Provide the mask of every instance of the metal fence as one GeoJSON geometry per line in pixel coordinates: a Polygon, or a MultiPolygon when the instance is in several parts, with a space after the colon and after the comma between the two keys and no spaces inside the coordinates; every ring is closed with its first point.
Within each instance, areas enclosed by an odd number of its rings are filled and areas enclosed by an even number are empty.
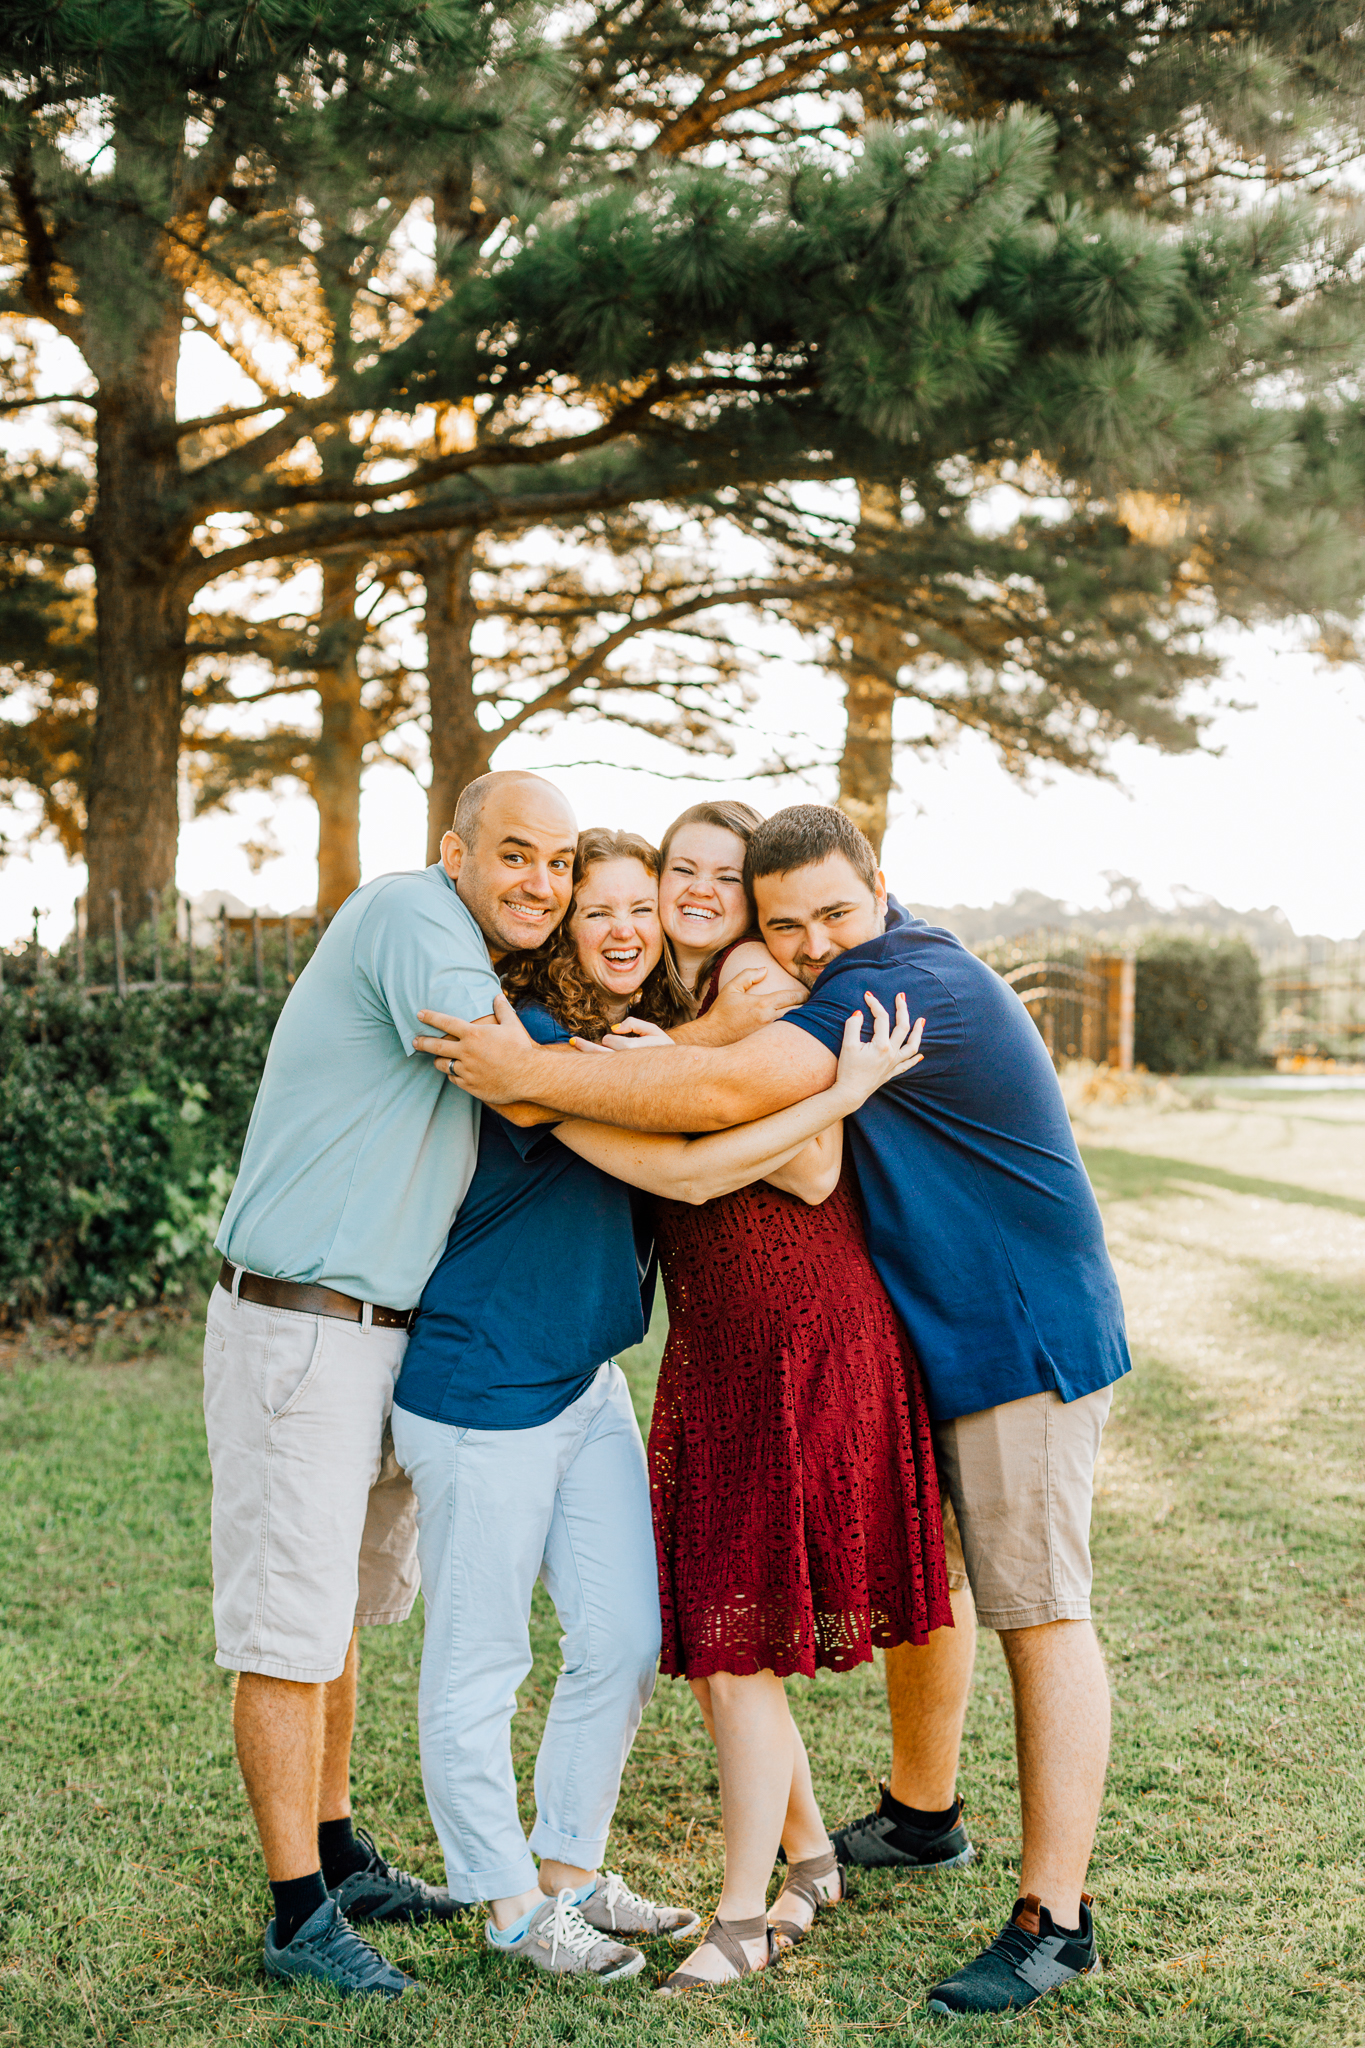
{"type": "Polygon", "coordinates": [[[1133,1066],[1135,1003],[1135,958],[1130,954],[1100,953],[1086,936],[1062,927],[1040,927],[979,948],[979,954],[1018,994],[1034,1020],[1055,1063],[1079,1057],[1129,1073],[1133,1066]]]}
{"type": "Polygon", "coordinates": [[[125,934],[121,893],[112,891],[110,936],[95,941],[88,935],[86,898],[77,899],[74,937],[56,954],[38,943],[39,912],[34,910],[32,940],[21,949],[0,950],[0,991],[49,983],[74,986],[86,994],[125,997],[131,992],[202,985],[289,989],[312,954],[327,922],[320,912],[289,916],[231,915],[223,907],[212,924],[212,937],[206,945],[202,922],[196,938],[194,914],[188,900],[178,895],[164,899],[148,890],[149,916],[131,937],[125,934]]]}
{"type": "MultiPolygon", "coordinates": [[[[1132,1067],[1136,948],[1122,954],[1100,954],[1086,934],[1064,927],[1040,928],[977,948],[981,956],[1017,990],[1035,1020],[1054,1061],[1083,1057],[1127,1071],[1132,1067]]],[[[1271,953],[1257,948],[1262,970],[1261,1056],[1287,1067],[1306,1062],[1365,1062],[1365,943],[1312,940],[1271,953]]],[[[1212,943],[1216,934],[1190,932],[1212,943]]]]}
{"type": "Polygon", "coordinates": [[[1365,1058],[1365,943],[1316,940],[1262,958],[1263,1050],[1287,1065],[1302,1060],[1360,1061],[1365,1058]]]}

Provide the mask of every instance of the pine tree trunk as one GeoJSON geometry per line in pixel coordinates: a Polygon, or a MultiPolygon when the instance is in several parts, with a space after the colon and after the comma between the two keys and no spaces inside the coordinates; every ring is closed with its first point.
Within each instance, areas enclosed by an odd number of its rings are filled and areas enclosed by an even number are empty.
{"type": "Polygon", "coordinates": [[[889,795],[893,779],[892,719],[897,693],[878,675],[856,668],[857,657],[874,652],[868,643],[873,636],[860,632],[854,636],[854,652],[846,674],[845,699],[847,718],[846,738],[840,764],[838,807],[863,831],[879,856],[887,825],[889,795]]]}
{"type": "Polygon", "coordinates": [[[319,813],[318,910],[329,919],[359,884],[360,783],[369,725],[361,704],[361,678],[356,655],[364,632],[355,611],[357,560],[331,557],[322,562],[323,596],[320,617],[320,660],[315,674],[321,709],[321,732],[313,757],[311,788],[319,813]]]}
{"type": "Polygon", "coordinates": [[[89,929],[100,933],[112,927],[111,891],[119,890],[125,931],[145,921],[149,914],[148,890],[163,891],[174,881],[178,832],[178,770],[187,605],[174,593],[174,556],[158,546],[178,494],[179,474],[173,428],[181,316],[178,302],[144,339],[133,360],[100,379],[97,413],[97,508],[91,542],[96,574],[98,697],[92,748],[86,839],[89,929]]]}
{"type": "MultiPolygon", "coordinates": [[[[839,806],[866,835],[879,857],[887,825],[889,795],[893,784],[893,717],[897,694],[894,680],[903,657],[903,645],[896,630],[881,620],[874,602],[852,618],[849,653],[844,665],[847,728],[839,775],[839,806]]],[[[884,486],[869,486],[860,490],[860,530],[900,523],[899,497],[884,486]]]]}
{"type": "Polygon", "coordinates": [[[428,862],[439,858],[441,837],[449,830],[460,791],[470,782],[486,772],[499,735],[484,730],[478,723],[472,636],[477,613],[470,588],[475,535],[461,532],[440,536],[423,550],[426,603],[427,672],[431,723],[432,776],[428,805],[428,862]]]}

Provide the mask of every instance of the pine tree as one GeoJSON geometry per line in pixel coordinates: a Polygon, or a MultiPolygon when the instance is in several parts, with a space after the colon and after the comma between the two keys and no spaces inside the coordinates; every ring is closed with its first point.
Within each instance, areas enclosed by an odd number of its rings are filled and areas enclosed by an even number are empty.
{"type": "MultiPolygon", "coordinates": [[[[1070,520],[1053,538],[1089,579],[1102,614],[1107,590],[1129,613],[1110,673],[1070,660],[1065,688],[1026,659],[1032,691],[998,687],[1020,665],[1000,659],[996,634],[950,634],[936,653],[932,614],[961,601],[951,587],[925,608],[938,548],[917,546],[900,514],[956,517],[953,582],[985,587],[995,615],[1016,607],[996,572],[1000,545],[977,545],[942,497],[945,482],[958,508],[999,497],[1000,469],[991,450],[966,451],[974,488],[956,456],[949,476],[910,475],[864,493],[863,544],[881,596],[873,607],[854,601],[838,622],[825,609],[822,633],[844,685],[848,729],[839,768],[839,799],[879,846],[893,777],[895,707],[908,696],[931,704],[934,717],[917,744],[936,745],[960,723],[989,734],[1013,773],[1057,754],[1058,730],[1093,715],[1090,743],[1067,764],[1104,772],[1104,744],[1125,730],[1164,749],[1199,743],[1194,721],[1166,716],[1124,724],[1134,673],[1124,641],[1145,617],[1138,674],[1164,668],[1163,704],[1172,709],[1185,679],[1213,672],[1188,631],[1190,604],[1244,621],[1317,613],[1321,639],[1340,654],[1350,646],[1341,616],[1359,603],[1354,562],[1343,558],[1342,535],[1313,531],[1316,512],[1347,509],[1340,476],[1354,474],[1355,422],[1342,415],[1339,390],[1320,435],[1311,425],[1297,454],[1293,505],[1243,508],[1238,535],[1217,515],[1215,546],[1198,476],[1164,477],[1161,493],[1124,490],[1122,477],[1100,475],[1080,499],[1072,479],[1070,520]],[[898,590],[875,567],[886,563],[894,528],[903,560],[898,590]],[[988,702],[972,687],[994,677],[988,702]]],[[[1331,244],[1344,201],[1334,175],[1359,160],[1365,68],[1353,9],[1299,5],[1227,9],[1138,3],[1120,10],[1089,4],[1041,22],[1032,7],[964,11],[911,44],[891,23],[851,53],[844,84],[862,119],[902,120],[929,109],[985,120],[1021,104],[1046,112],[1055,123],[1056,190],[1184,226],[1192,213],[1241,212],[1255,190],[1300,194],[1302,239],[1331,244]]],[[[1313,335],[1306,336],[1309,390],[1331,382],[1334,363],[1313,362],[1313,335]]],[[[1080,625],[1072,615],[1073,647],[1105,642],[1098,615],[1080,625]]],[[[1004,548],[1034,549],[1026,515],[1004,548]]]]}
{"type": "MultiPolygon", "coordinates": [[[[8,305],[77,341],[94,376],[99,498],[88,520],[14,519],[11,546],[87,549],[98,573],[100,702],[91,770],[91,909],[167,880],[174,847],[174,776],[191,608],[213,585],[272,561],[385,558],[469,533],[515,532],[620,508],[854,477],[874,489],[933,491],[963,462],[977,475],[1040,464],[1062,495],[1108,504],[1134,489],[1194,507],[1216,550],[1296,491],[1308,518],[1302,424],[1252,402],[1247,373],[1304,376],[1323,340],[1295,296],[1350,277],[1350,249],[1327,246],[1315,220],[1201,225],[1160,234],[1065,199],[1076,136],[1026,116],[872,131],[856,159],[836,146],[861,113],[830,94],[814,129],[830,146],[795,169],[773,147],[807,120],[810,92],[859,65],[892,82],[891,112],[983,94],[980,51],[1003,49],[997,24],[940,29],[911,9],[780,13],[734,30],[684,9],[596,20],[566,51],[547,53],[537,18],[459,6],[274,8],[268,47],[253,7],[156,9],[110,0],[75,10],[9,9],[0,28],[0,62],[10,86],[2,145],[15,284],[8,305]],[[331,218],[353,237],[345,288],[365,313],[320,392],[294,390],[198,423],[174,421],[172,379],[184,318],[213,323],[224,338],[324,290],[318,226],[331,218]],[[473,445],[431,450],[421,419],[473,409],[473,445]],[[402,237],[428,207],[436,248],[415,270],[402,237]],[[625,130],[653,94],[658,125],[643,158],[625,130]],[[721,145],[728,170],[672,161],[721,145]],[[372,423],[407,424],[406,455],[372,423]],[[84,138],[97,117],[110,125],[92,159],[84,138]]],[[[1317,420],[1340,501],[1357,457],[1327,408],[1317,420]]],[[[1331,502],[1299,550],[1320,566],[1341,546],[1331,502]]],[[[1017,61],[1038,27],[1024,11],[1005,23],[1017,61]]],[[[1081,44],[1067,38],[1054,80],[1085,68],[1081,44]]],[[[461,689],[461,658],[435,665],[461,689]]]]}
{"type": "Polygon", "coordinates": [[[388,239],[382,214],[401,220],[413,195],[479,155],[487,136],[530,113],[539,89],[536,50],[518,17],[448,0],[376,7],[277,0],[266,22],[251,4],[202,10],[186,1],[91,0],[59,9],[15,4],[0,19],[0,167],[8,201],[3,228],[12,281],[3,310],[74,342],[94,381],[97,498],[85,519],[16,518],[7,529],[11,544],[83,549],[96,567],[98,702],[90,763],[87,836],[92,924],[105,923],[115,888],[137,919],[148,888],[163,889],[174,871],[176,786],[188,617],[216,540],[207,523],[256,496],[251,485],[351,410],[339,397],[312,412],[296,401],[243,459],[233,427],[276,410],[268,401],[194,423],[176,420],[174,387],[185,321],[264,312],[306,255],[307,230],[289,209],[304,179],[361,194],[377,258],[388,239]],[[490,83],[495,53],[503,83],[490,83]]]}
{"type": "MultiPolygon", "coordinates": [[[[11,799],[26,793],[38,801],[38,831],[55,836],[72,859],[79,855],[83,842],[89,751],[95,702],[94,609],[91,572],[72,549],[45,546],[17,550],[0,548],[0,795],[11,799]]],[[[86,450],[72,433],[58,455],[13,460],[0,480],[0,526],[35,519],[55,521],[82,515],[90,496],[86,450]]],[[[21,349],[3,367],[13,406],[22,411],[36,403],[31,355],[21,349]]],[[[0,832],[0,860],[12,848],[0,832]]]]}

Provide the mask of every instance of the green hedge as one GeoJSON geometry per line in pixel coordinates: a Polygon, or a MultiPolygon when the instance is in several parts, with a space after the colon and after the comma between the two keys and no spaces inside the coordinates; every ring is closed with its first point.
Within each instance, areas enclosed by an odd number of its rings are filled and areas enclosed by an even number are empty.
{"type": "MultiPolygon", "coordinates": [[[[127,996],[83,996],[69,984],[45,980],[0,996],[0,1322],[45,1312],[88,1313],[155,1300],[202,1276],[236,1165],[283,991],[170,986],[127,996]]],[[[1138,953],[1135,1058],[1152,1071],[1197,1072],[1225,1064],[1255,1064],[1260,1022],[1260,969],[1247,944],[1170,938],[1150,940],[1138,953]]]]}
{"type": "Polygon", "coordinates": [[[1258,1063],[1261,1022],[1261,970],[1256,954],[1243,939],[1210,942],[1177,936],[1147,940],[1139,949],[1136,966],[1135,1062],[1154,1072],[1200,1072],[1227,1065],[1246,1066],[1258,1063]]]}
{"type": "Polygon", "coordinates": [[[131,1306],[177,1291],[203,1270],[235,1170],[273,1026],[284,999],[241,989],[166,988],[130,995],[122,1004],[108,996],[84,997],[68,986],[42,984],[0,997],[0,1321],[56,1310],[82,1316],[109,1306],[131,1306]]]}

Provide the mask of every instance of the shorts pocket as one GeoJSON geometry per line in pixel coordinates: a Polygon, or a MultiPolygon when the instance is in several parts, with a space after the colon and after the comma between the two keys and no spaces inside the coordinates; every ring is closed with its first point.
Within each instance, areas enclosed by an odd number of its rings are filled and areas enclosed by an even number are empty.
{"type": "Polygon", "coordinates": [[[261,1400],[271,1424],[283,1420],[300,1402],[321,1366],[324,1348],[325,1318],[289,1318],[277,1321],[264,1346],[260,1385],[261,1400]]]}

